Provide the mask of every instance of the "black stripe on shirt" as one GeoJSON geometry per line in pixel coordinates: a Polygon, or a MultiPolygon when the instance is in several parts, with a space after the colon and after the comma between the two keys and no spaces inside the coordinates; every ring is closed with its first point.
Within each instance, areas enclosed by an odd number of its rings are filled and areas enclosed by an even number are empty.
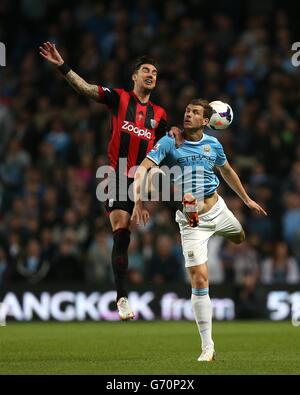
{"type": "Polygon", "coordinates": [[[136,109],[137,103],[135,97],[131,95],[129,100],[126,112],[125,120],[131,122],[136,122],[136,109]]]}
{"type": "MultiPolygon", "coordinates": [[[[127,160],[128,161],[129,146],[130,144],[131,135],[128,133],[121,133],[120,137],[120,141],[119,152],[118,160],[116,168],[117,178],[119,174],[119,160],[122,158],[126,158],[127,160]]],[[[120,167],[121,173],[127,172],[127,170],[128,162],[126,162],[127,166],[124,168],[123,164],[121,168],[120,167]]]]}
{"type": "Polygon", "coordinates": [[[124,133],[123,131],[120,136],[120,141],[119,154],[119,158],[127,158],[128,156],[130,140],[131,136],[129,133],[124,133]]]}
{"type": "Polygon", "coordinates": [[[150,129],[154,129],[154,128],[151,124],[151,120],[154,120],[154,111],[153,106],[149,105],[147,107],[146,113],[145,122],[144,124],[145,128],[150,129]]]}
{"type": "Polygon", "coordinates": [[[148,144],[149,146],[149,141],[144,139],[140,139],[139,149],[138,152],[136,160],[136,165],[140,165],[140,164],[146,156],[147,152],[148,144]]]}

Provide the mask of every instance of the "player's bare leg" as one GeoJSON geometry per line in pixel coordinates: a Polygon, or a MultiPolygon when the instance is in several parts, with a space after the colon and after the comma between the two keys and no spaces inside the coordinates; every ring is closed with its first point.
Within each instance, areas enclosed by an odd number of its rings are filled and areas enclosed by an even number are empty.
{"type": "Polygon", "coordinates": [[[113,270],[117,291],[117,304],[119,315],[122,320],[134,319],[134,314],[130,308],[125,287],[125,282],[128,269],[128,248],[130,241],[130,215],[127,211],[116,209],[110,213],[110,220],[113,232],[113,238],[114,240],[112,252],[112,262],[113,270]]]}
{"type": "Polygon", "coordinates": [[[225,237],[231,241],[236,244],[239,244],[246,240],[244,239],[246,238],[244,230],[240,231],[242,232],[236,234],[230,235],[224,235],[225,237]]]}
{"type": "Polygon", "coordinates": [[[205,361],[209,362],[215,359],[214,343],[212,339],[212,306],[208,291],[208,270],[207,263],[190,267],[187,268],[190,277],[192,289],[192,294],[191,298],[193,311],[201,339],[202,345],[202,352],[197,361],[205,361]]]}

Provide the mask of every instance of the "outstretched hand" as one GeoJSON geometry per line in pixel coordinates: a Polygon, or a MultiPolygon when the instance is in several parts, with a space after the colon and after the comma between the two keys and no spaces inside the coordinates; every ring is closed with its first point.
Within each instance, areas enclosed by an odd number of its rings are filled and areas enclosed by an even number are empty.
{"type": "Polygon", "coordinates": [[[184,139],[182,133],[182,132],[178,127],[172,126],[169,132],[168,133],[169,136],[175,138],[176,143],[176,147],[178,147],[183,144],[184,139]]]}
{"type": "Polygon", "coordinates": [[[131,219],[134,222],[138,225],[142,223],[143,221],[144,226],[146,225],[149,219],[149,211],[142,206],[144,205],[136,204],[134,207],[133,213],[131,219]]]}
{"type": "Polygon", "coordinates": [[[251,199],[249,199],[245,204],[252,210],[253,210],[258,214],[264,215],[267,216],[267,213],[261,206],[251,199]]]}
{"type": "Polygon", "coordinates": [[[51,63],[57,66],[63,65],[64,61],[60,54],[56,48],[55,44],[49,42],[49,41],[44,43],[39,48],[39,52],[42,57],[47,60],[51,63]]]}

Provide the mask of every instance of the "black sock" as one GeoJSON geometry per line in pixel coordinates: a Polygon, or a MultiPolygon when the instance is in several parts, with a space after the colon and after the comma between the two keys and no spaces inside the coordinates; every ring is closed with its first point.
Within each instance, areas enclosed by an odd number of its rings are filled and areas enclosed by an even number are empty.
{"type": "Polygon", "coordinates": [[[125,281],[127,273],[128,267],[128,248],[130,241],[130,231],[125,228],[121,228],[113,232],[113,238],[114,240],[112,252],[112,262],[113,270],[117,291],[117,301],[122,297],[127,297],[127,293],[125,289],[125,281]]]}

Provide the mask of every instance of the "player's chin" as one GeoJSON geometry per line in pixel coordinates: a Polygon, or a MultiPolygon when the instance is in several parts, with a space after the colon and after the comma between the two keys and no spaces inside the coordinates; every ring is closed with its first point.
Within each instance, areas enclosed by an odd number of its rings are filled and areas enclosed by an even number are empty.
{"type": "Polygon", "coordinates": [[[154,89],[156,84],[154,83],[149,84],[145,83],[144,85],[144,89],[151,90],[153,90],[154,89]]]}

